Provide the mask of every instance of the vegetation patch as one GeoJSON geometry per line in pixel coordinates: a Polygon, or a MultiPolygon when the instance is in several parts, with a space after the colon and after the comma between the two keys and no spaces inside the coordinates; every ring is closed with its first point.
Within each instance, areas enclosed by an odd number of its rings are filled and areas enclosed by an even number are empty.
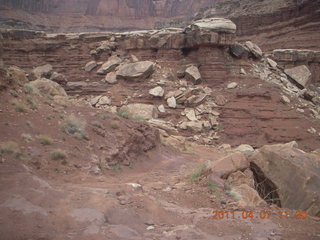
{"type": "Polygon", "coordinates": [[[194,171],[190,177],[189,180],[189,182],[193,183],[199,181],[199,180],[201,176],[207,168],[207,165],[205,164],[203,164],[196,169],[194,171]]]}
{"type": "Polygon", "coordinates": [[[119,129],[119,123],[116,121],[112,121],[110,124],[111,128],[114,129],[119,129]]]}
{"type": "Polygon", "coordinates": [[[122,110],[120,109],[117,113],[117,115],[121,117],[126,119],[130,119],[131,117],[130,113],[128,111],[124,110],[122,110]]]}
{"type": "Polygon", "coordinates": [[[1,154],[12,155],[16,158],[18,158],[22,155],[19,147],[17,143],[13,141],[9,141],[7,142],[1,143],[0,148],[0,152],[1,154]]]}
{"type": "Polygon", "coordinates": [[[51,160],[63,160],[67,159],[67,153],[64,151],[60,149],[54,149],[56,150],[52,150],[49,154],[51,160]]]}
{"type": "Polygon", "coordinates": [[[44,145],[51,145],[53,143],[53,139],[48,136],[44,135],[39,135],[38,138],[41,144],[44,145]]]}
{"type": "Polygon", "coordinates": [[[87,139],[88,139],[85,129],[86,127],[86,121],[83,119],[81,119],[73,115],[72,115],[68,117],[67,118],[65,121],[64,128],[64,132],[68,134],[73,135],[78,138],[87,139]]]}

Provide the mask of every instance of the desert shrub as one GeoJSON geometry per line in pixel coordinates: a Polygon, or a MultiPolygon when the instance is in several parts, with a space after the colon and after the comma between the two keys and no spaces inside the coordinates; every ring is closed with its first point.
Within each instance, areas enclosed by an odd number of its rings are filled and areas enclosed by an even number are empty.
{"type": "Polygon", "coordinates": [[[126,119],[130,119],[131,117],[130,113],[128,111],[124,110],[122,110],[120,109],[117,113],[117,115],[121,117],[126,119]]]}
{"type": "Polygon", "coordinates": [[[5,142],[0,145],[0,153],[2,154],[13,155],[15,158],[19,158],[21,156],[21,152],[19,147],[17,143],[12,141],[7,141],[9,142],[5,142]]]}
{"type": "Polygon", "coordinates": [[[21,137],[24,141],[28,143],[33,141],[33,139],[31,135],[29,134],[22,134],[21,137]]]}
{"type": "Polygon", "coordinates": [[[112,121],[110,124],[111,128],[114,129],[119,129],[119,125],[117,121],[112,121]]]}
{"type": "Polygon", "coordinates": [[[18,95],[17,91],[13,90],[10,90],[10,93],[12,96],[17,98],[18,96],[18,95]]]}
{"type": "Polygon", "coordinates": [[[27,102],[31,110],[36,110],[37,108],[37,106],[34,100],[31,96],[28,96],[27,98],[27,102]]]}
{"type": "Polygon", "coordinates": [[[44,135],[39,135],[38,138],[41,144],[44,145],[51,145],[53,141],[53,139],[48,136],[44,135]]]}
{"type": "Polygon", "coordinates": [[[16,111],[19,112],[26,112],[26,110],[25,106],[21,103],[17,101],[13,101],[12,104],[15,108],[16,111]]]}
{"type": "Polygon", "coordinates": [[[65,121],[64,129],[65,133],[76,136],[77,137],[87,139],[87,135],[85,130],[86,126],[86,121],[83,119],[81,119],[73,115],[70,115],[65,121]]]}
{"type": "Polygon", "coordinates": [[[66,152],[60,149],[54,149],[56,150],[52,150],[49,154],[51,160],[64,160],[68,157],[67,156],[66,152]]]}
{"type": "Polygon", "coordinates": [[[194,170],[194,171],[190,177],[189,180],[189,182],[193,183],[198,181],[200,178],[203,172],[207,169],[207,165],[206,164],[202,164],[201,166],[194,170]]]}

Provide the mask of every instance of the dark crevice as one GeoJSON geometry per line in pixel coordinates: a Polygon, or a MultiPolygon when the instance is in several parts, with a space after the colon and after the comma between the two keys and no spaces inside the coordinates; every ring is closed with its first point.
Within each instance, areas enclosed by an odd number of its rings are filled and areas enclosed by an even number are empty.
{"type": "Polygon", "coordinates": [[[255,187],[256,190],[259,194],[261,198],[265,200],[269,205],[274,204],[278,206],[279,207],[281,207],[281,202],[279,197],[278,190],[277,186],[269,179],[265,176],[262,170],[255,164],[251,162],[250,167],[254,175],[255,187]]]}

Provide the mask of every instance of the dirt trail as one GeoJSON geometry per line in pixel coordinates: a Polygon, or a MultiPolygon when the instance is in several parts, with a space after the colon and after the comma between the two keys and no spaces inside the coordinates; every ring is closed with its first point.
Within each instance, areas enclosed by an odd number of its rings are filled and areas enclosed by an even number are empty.
{"type": "Polygon", "coordinates": [[[58,174],[53,181],[17,161],[3,162],[0,169],[0,207],[2,213],[0,219],[1,226],[0,230],[1,238],[5,240],[22,239],[124,239],[236,239],[319,239],[320,230],[318,220],[310,218],[306,220],[299,220],[291,218],[281,219],[274,213],[270,219],[228,219],[214,220],[210,219],[212,210],[242,210],[223,196],[219,198],[210,192],[207,186],[189,183],[188,178],[194,169],[208,160],[213,160],[222,155],[217,151],[203,147],[190,147],[191,154],[181,154],[162,146],[149,153],[149,161],[138,162],[133,168],[124,168],[120,171],[109,170],[102,176],[94,176],[83,173],[66,176],[58,174]],[[141,184],[136,186],[129,183],[141,184]],[[221,205],[227,201],[228,205],[221,205]]]}

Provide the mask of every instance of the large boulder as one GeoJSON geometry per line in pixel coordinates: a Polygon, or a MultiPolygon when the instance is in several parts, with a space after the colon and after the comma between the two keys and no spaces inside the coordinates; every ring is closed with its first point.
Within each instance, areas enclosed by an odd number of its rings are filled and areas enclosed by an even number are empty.
{"type": "Polygon", "coordinates": [[[254,43],[250,41],[246,41],[245,44],[245,46],[247,49],[255,58],[260,59],[262,57],[263,53],[261,49],[254,43]]]}
{"type": "Polygon", "coordinates": [[[269,193],[265,191],[265,195],[272,193],[272,191],[276,191],[282,207],[301,210],[306,210],[313,215],[320,216],[320,155],[306,153],[297,148],[295,143],[291,143],[289,144],[283,144],[264,146],[254,153],[250,159],[252,168],[255,174],[256,179],[261,183],[272,182],[269,186],[264,186],[264,189],[268,189],[269,193]],[[269,187],[273,184],[272,188],[269,187]]]}
{"type": "Polygon", "coordinates": [[[113,56],[109,57],[108,61],[107,61],[98,69],[97,74],[103,75],[112,71],[120,64],[122,60],[118,57],[116,56],[113,56]]]}
{"type": "Polygon", "coordinates": [[[298,86],[302,88],[306,87],[311,78],[311,73],[307,66],[303,65],[295,67],[289,69],[285,69],[284,72],[297,83],[298,86]]]}
{"type": "Polygon", "coordinates": [[[64,89],[57,83],[45,78],[42,78],[29,82],[28,85],[37,91],[34,92],[38,92],[44,95],[59,96],[67,96],[67,95],[64,89]]]}
{"type": "Polygon", "coordinates": [[[249,162],[247,158],[244,153],[238,152],[236,152],[221,158],[215,161],[211,164],[211,169],[213,174],[220,177],[220,178],[227,179],[230,174],[235,172],[237,171],[241,171],[247,169],[249,166],[249,162]]]}
{"type": "Polygon", "coordinates": [[[137,103],[133,103],[135,104],[131,104],[124,106],[122,106],[119,111],[120,114],[125,114],[129,117],[140,119],[140,118],[143,119],[147,120],[151,119],[156,118],[158,117],[157,108],[153,105],[137,103]]]}
{"type": "Polygon", "coordinates": [[[44,77],[42,78],[50,78],[53,71],[53,69],[52,65],[48,64],[40,66],[39,66],[35,68],[34,68],[32,72],[34,76],[36,79],[44,77]]]}
{"type": "Polygon", "coordinates": [[[63,85],[63,86],[67,84],[67,80],[65,76],[62,74],[55,72],[53,72],[50,79],[51,80],[58,83],[58,84],[63,85]]]}
{"type": "Polygon", "coordinates": [[[230,33],[234,34],[236,31],[236,26],[231,20],[222,18],[209,18],[205,19],[202,19],[197,21],[192,24],[192,26],[197,27],[203,29],[207,29],[214,32],[223,33],[230,33]]]}
{"type": "Polygon", "coordinates": [[[116,73],[117,78],[120,79],[130,80],[141,79],[145,79],[147,78],[153,73],[154,69],[154,63],[150,61],[142,61],[138,62],[132,63],[122,65],[116,73]]]}

